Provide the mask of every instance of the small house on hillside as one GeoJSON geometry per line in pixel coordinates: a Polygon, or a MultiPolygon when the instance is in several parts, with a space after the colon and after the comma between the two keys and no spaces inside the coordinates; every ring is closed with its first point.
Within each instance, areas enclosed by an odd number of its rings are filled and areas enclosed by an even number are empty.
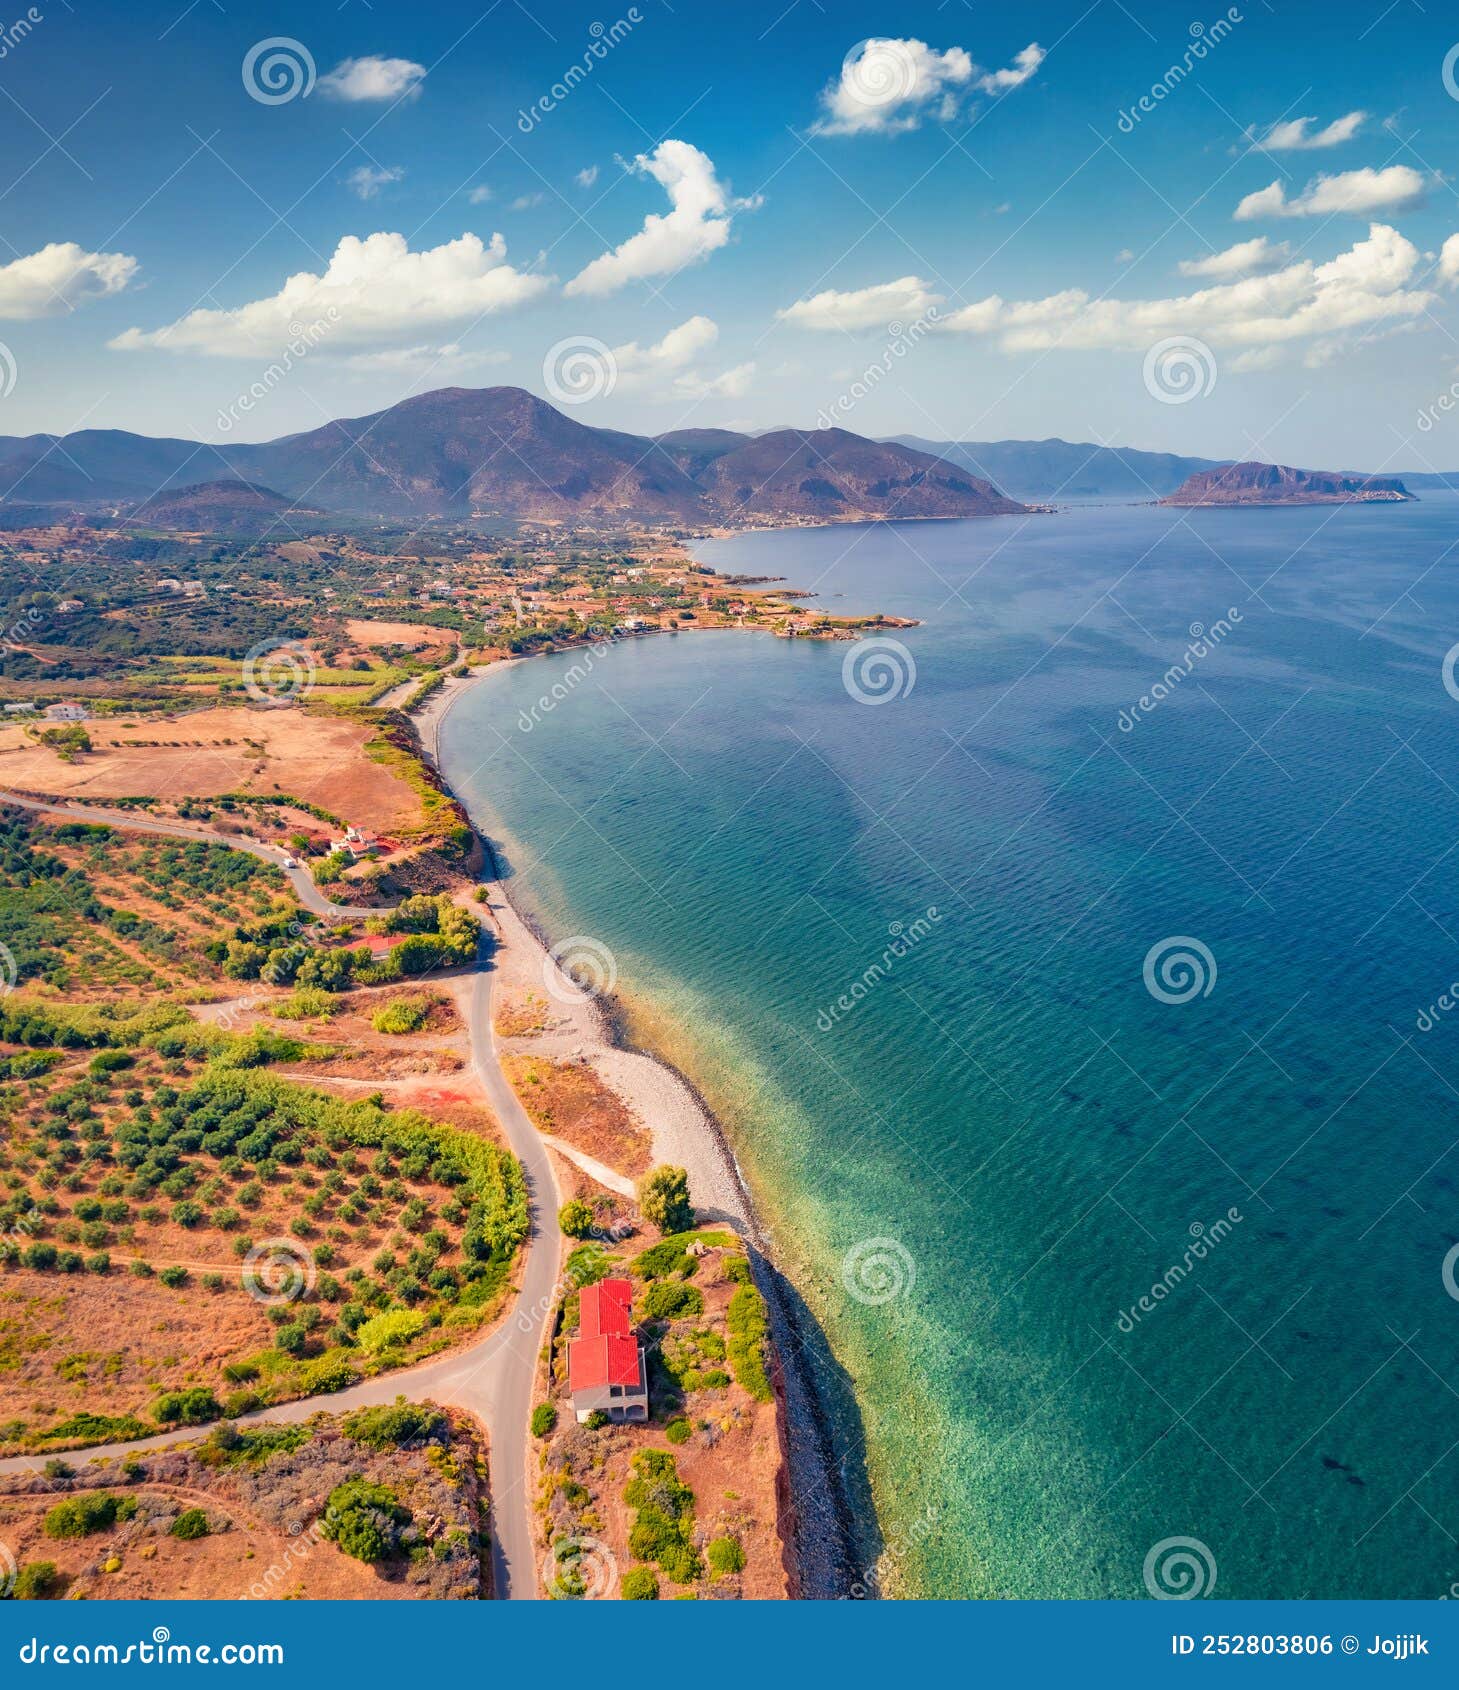
{"type": "Polygon", "coordinates": [[[569,1344],[569,1382],[576,1419],[583,1423],[595,1410],[605,1413],[611,1421],[647,1421],[649,1410],[646,1365],[642,1347],[631,1326],[632,1283],[627,1278],[608,1278],[581,1290],[579,1333],[569,1344]]]}

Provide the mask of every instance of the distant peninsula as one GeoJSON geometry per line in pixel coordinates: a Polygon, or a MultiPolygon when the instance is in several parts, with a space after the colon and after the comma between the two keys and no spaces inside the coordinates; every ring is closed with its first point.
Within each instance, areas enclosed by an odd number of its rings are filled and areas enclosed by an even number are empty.
{"type": "Polygon", "coordinates": [[[1287,466],[1255,462],[1243,462],[1199,471],[1190,475],[1176,491],[1158,502],[1163,505],[1177,507],[1232,506],[1265,506],[1295,504],[1335,504],[1353,502],[1404,502],[1414,498],[1400,479],[1295,469],[1287,466]]]}

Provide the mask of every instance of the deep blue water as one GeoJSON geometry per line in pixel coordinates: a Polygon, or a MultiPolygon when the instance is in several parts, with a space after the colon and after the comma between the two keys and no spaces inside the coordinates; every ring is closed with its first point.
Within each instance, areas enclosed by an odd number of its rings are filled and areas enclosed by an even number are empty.
{"type": "Polygon", "coordinates": [[[901,639],[917,664],[912,690],[880,706],[857,702],[842,682],[849,646],[728,633],[645,637],[604,651],[550,712],[524,716],[575,659],[527,662],[483,683],[447,717],[444,763],[488,831],[508,844],[518,896],[556,937],[586,933],[608,946],[643,1033],[686,1069],[726,1117],[777,1241],[858,1387],[892,1583],[930,1595],[1144,1596],[1148,1555],[1171,1538],[1195,1538],[1220,1596],[1438,1596],[1459,1579],[1459,1307],[1440,1274],[1459,1229],[1459,1008],[1420,1033],[1416,1019],[1459,975],[1459,704],[1443,687],[1442,658],[1459,639],[1459,498],[1434,496],[1414,505],[1191,513],[1096,506],[1039,518],[796,531],[705,545],[711,566],[789,577],[828,607],[922,617],[901,639]],[[1153,946],[1196,939],[1215,965],[1210,994],[1163,1003],[1143,980],[1153,946]],[[1151,710],[1136,709],[1202,626],[1231,628],[1151,710]]]}

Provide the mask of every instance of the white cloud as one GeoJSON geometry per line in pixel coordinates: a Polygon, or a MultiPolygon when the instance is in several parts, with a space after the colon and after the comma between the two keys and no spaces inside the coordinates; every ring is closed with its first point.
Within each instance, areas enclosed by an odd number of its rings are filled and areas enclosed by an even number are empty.
{"type": "Polygon", "coordinates": [[[413,374],[430,374],[443,378],[470,368],[504,364],[509,361],[511,355],[504,351],[468,352],[455,342],[439,346],[420,345],[352,354],[343,361],[346,367],[356,371],[413,374]]]}
{"type": "Polygon", "coordinates": [[[1280,268],[1289,262],[1291,254],[1288,242],[1273,243],[1264,235],[1198,259],[1179,261],[1178,268],[1180,274],[1189,277],[1205,277],[1221,280],[1230,280],[1242,276],[1267,273],[1280,268]]]}
{"type": "Polygon", "coordinates": [[[821,94],[823,114],[812,127],[812,133],[828,135],[893,134],[916,129],[929,114],[947,122],[957,115],[963,95],[975,90],[997,96],[1023,84],[1037,71],[1046,54],[1036,42],[1019,51],[1011,67],[991,72],[980,70],[966,50],[958,46],[939,52],[918,39],[873,37],[857,44],[844,59],[839,76],[821,94]]]}
{"type": "Polygon", "coordinates": [[[1446,239],[1440,252],[1438,270],[1439,279],[1447,285],[1452,286],[1459,282],[1459,234],[1453,234],[1446,239]]]}
{"type": "Polygon", "coordinates": [[[493,199],[493,191],[488,185],[476,185],[469,190],[467,196],[469,203],[476,205],[487,203],[493,199]]]}
{"type": "Polygon", "coordinates": [[[634,173],[650,176],[666,191],[672,208],[668,214],[649,214],[642,229],[615,249],[594,260],[565,286],[567,296],[606,295],[637,279],[674,272],[704,259],[727,243],[734,211],[755,209],[760,200],[732,200],[707,155],[689,143],[666,139],[649,155],[638,155],[629,168],[634,173]]]}
{"type": "Polygon", "coordinates": [[[578,186],[584,189],[590,189],[596,182],[599,175],[599,167],[597,163],[583,168],[577,172],[574,178],[578,186]]]}
{"type": "Polygon", "coordinates": [[[1123,265],[1128,264],[1134,261],[1136,257],[1135,253],[1132,249],[1124,248],[1116,254],[1115,263],[1123,265]]]}
{"type": "Polygon", "coordinates": [[[748,391],[755,364],[746,363],[710,377],[693,368],[699,357],[717,342],[718,326],[709,318],[698,314],[668,332],[658,343],[645,347],[634,341],[612,348],[610,354],[616,368],[620,388],[657,388],[657,398],[742,397],[748,391]]]}
{"type": "Polygon", "coordinates": [[[356,195],[364,201],[377,197],[382,187],[401,180],[405,173],[403,167],[377,167],[369,165],[360,165],[347,177],[347,184],[356,195]]]}
{"type": "Polygon", "coordinates": [[[533,193],[520,195],[512,201],[509,209],[514,212],[521,212],[536,207],[544,202],[545,196],[542,192],[533,193]]]}
{"type": "Polygon", "coordinates": [[[1254,147],[1267,152],[1320,150],[1338,145],[1352,139],[1366,119],[1368,113],[1355,109],[1318,130],[1311,129],[1316,119],[1305,117],[1274,123],[1260,136],[1254,128],[1246,131],[1254,147]]]}
{"type": "Polygon", "coordinates": [[[1368,167],[1334,175],[1318,175],[1296,199],[1288,200],[1281,180],[1247,196],[1236,206],[1235,220],[1253,220],[1263,217],[1294,217],[1345,214],[1362,216],[1409,209],[1422,201],[1427,184],[1424,175],[1407,165],[1393,165],[1379,171],[1368,167]]]}
{"type": "Polygon", "coordinates": [[[676,395],[694,399],[711,398],[742,398],[751,390],[756,367],[755,362],[746,362],[725,371],[715,377],[703,378],[690,371],[675,378],[676,395]]]}
{"type": "Polygon", "coordinates": [[[323,275],[302,271],[288,278],[277,293],[229,310],[197,309],[162,329],[146,332],[132,327],[108,343],[116,350],[155,347],[177,352],[195,351],[224,356],[250,356],[274,352],[310,331],[320,336],[320,349],[386,344],[437,325],[508,309],[537,297],[547,289],[550,278],[526,274],[505,263],[505,243],[498,233],[486,244],[470,232],[434,248],[411,252],[404,235],[381,231],[364,238],[342,237],[323,275]]]}
{"type": "Polygon", "coordinates": [[[942,328],[997,337],[1004,350],[1146,348],[1165,336],[1197,336],[1215,345],[1258,348],[1418,317],[1436,302],[1433,292],[1408,287],[1421,258],[1416,247],[1391,227],[1373,223],[1367,236],[1326,264],[1303,259],[1267,275],[1218,284],[1184,296],[1138,301],[1093,299],[1082,290],[1070,290],[1041,299],[1009,302],[993,295],[943,319],[942,328]]]}
{"type": "Polygon", "coordinates": [[[346,59],[318,80],[318,90],[327,97],[346,102],[380,102],[417,97],[427,67],[406,59],[367,56],[346,59]]]}
{"type": "Polygon", "coordinates": [[[29,319],[70,311],[91,300],[108,296],[125,288],[135,275],[139,261],[122,253],[92,253],[73,242],[50,243],[36,252],[0,266],[0,318],[29,319]]]}
{"type": "Polygon", "coordinates": [[[827,290],[777,312],[779,319],[810,329],[854,331],[871,328],[885,328],[889,323],[919,318],[942,300],[920,277],[908,275],[894,281],[847,292],[827,290]]]}

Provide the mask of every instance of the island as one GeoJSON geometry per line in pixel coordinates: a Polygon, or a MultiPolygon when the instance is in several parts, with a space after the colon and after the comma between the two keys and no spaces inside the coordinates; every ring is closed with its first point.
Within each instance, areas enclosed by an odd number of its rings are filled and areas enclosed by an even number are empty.
{"type": "Polygon", "coordinates": [[[1173,493],[1158,502],[1165,506],[1189,508],[1212,506],[1266,506],[1296,504],[1338,504],[1356,502],[1406,502],[1415,498],[1398,478],[1295,469],[1288,466],[1256,462],[1241,462],[1195,472],[1173,493]]]}

